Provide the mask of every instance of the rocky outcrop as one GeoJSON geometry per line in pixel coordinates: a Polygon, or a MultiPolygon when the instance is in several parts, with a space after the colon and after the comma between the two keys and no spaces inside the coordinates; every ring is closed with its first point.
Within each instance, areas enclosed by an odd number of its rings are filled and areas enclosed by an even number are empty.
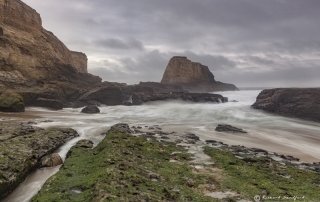
{"type": "Polygon", "coordinates": [[[175,92],[171,93],[154,93],[150,94],[146,93],[134,93],[132,96],[132,104],[135,105],[139,105],[146,102],[152,101],[165,100],[176,99],[180,99],[185,101],[196,102],[204,102],[202,103],[208,102],[221,103],[228,102],[228,98],[222,96],[218,94],[200,93],[180,93],[175,92]]]}
{"type": "Polygon", "coordinates": [[[123,94],[122,90],[118,87],[99,87],[94,89],[93,89],[88,92],[82,96],[80,97],[79,101],[88,101],[92,100],[97,101],[103,104],[111,106],[118,105],[123,103],[127,97],[123,94]]]}
{"type": "Polygon", "coordinates": [[[221,132],[225,132],[240,133],[248,133],[242,129],[236,127],[230,126],[232,125],[219,124],[215,129],[216,131],[221,132]]]}
{"type": "Polygon", "coordinates": [[[27,107],[34,102],[37,98],[56,99],[64,102],[77,100],[80,96],[95,86],[101,83],[101,78],[87,73],[87,58],[85,54],[71,51],[52,33],[43,28],[41,19],[38,13],[20,0],[0,0],[0,93],[8,89],[12,89],[19,93],[25,100],[27,107]]]}
{"type": "Polygon", "coordinates": [[[277,89],[273,89],[263,90],[258,96],[255,103],[251,106],[255,109],[260,109],[264,110],[281,115],[292,117],[300,118],[317,121],[320,121],[320,88],[279,88],[277,89]]]}
{"type": "Polygon", "coordinates": [[[207,66],[201,65],[203,64],[193,62],[187,59],[187,57],[177,56],[171,58],[167,66],[161,81],[162,84],[168,84],[181,85],[185,89],[194,92],[206,92],[219,91],[234,90],[238,90],[236,86],[232,84],[226,84],[221,82],[217,82],[207,66]]]}
{"type": "Polygon", "coordinates": [[[38,98],[34,103],[33,101],[33,106],[40,107],[42,107],[54,110],[59,110],[63,109],[63,103],[61,101],[53,99],[38,98]]]}
{"type": "Polygon", "coordinates": [[[72,52],[52,33],[42,28],[42,22],[39,14],[34,10],[19,0],[0,0],[0,27],[2,27],[3,33],[0,40],[0,53],[2,64],[1,69],[5,71],[10,71],[17,70],[23,75],[28,78],[46,78],[46,73],[53,71],[55,66],[58,64],[70,65],[77,70],[84,73],[86,72],[86,56],[80,53],[72,52]]]}
{"type": "Polygon", "coordinates": [[[13,91],[6,91],[0,95],[0,111],[7,112],[24,112],[25,109],[24,105],[24,101],[22,97],[17,93],[13,91]]]}
{"type": "Polygon", "coordinates": [[[0,175],[0,200],[11,192],[33,171],[41,166],[42,158],[52,153],[72,138],[79,136],[75,130],[71,129],[63,129],[59,128],[46,129],[46,130],[21,123],[10,123],[4,124],[3,122],[0,126],[0,175]]]}
{"type": "Polygon", "coordinates": [[[89,105],[87,106],[81,110],[81,113],[93,114],[100,113],[100,111],[98,107],[94,105],[89,105]]]}

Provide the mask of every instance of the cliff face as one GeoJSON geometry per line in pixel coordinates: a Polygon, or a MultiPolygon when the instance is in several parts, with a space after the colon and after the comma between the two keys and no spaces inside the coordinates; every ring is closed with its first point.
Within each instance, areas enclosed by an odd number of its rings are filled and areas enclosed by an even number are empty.
{"type": "Polygon", "coordinates": [[[79,72],[84,73],[88,73],[87,68],[87,60],[88,62],[87,56],[83,53],[79,52],[71,51],[72,60],[72,64],[78,71],[79,72]]]}
{"type": "Polygon", "coordinates": [[[48,75],[59,74],[59,70],[57,73],[55,66],[60,65],[69,66],[78,72],[87,73],[87,59],[85,55],[80,53],[72,52],[55,36],[50,32],[42,28],[42,22],[39,14],[34,10],[19,0],[0,0],[0,75],[14,75],[17,77],[23,77],[29,80],[39,80],[46,79],[48,75]]]}
{"type": "Polygon", "coordinates": [[[201,64],[193,62],[187,59],[187,57],[177,56],[171,58],[167,66],[161,81],[162,84],[170,84],[181,85],[185,89],[190,91],[207,92],[213,91],[232,90],[239,90],[232,84],[227,84],[220,82],[215,81],[214,75],[210,71],[208,67],[201,64]]]}
{"type": "Polygon", "coordinates": [[[94,86],[101,83],[101,78],[87,73],[87,56],[83,53],[71,51],[52,33],[43,28],[40,15],[33,9],[19,0],[0,0],[0,92],[8,89],[12,89],[22,95],[27,104],[31,104],[39,97],[51,99],[58,99],[64,101],[75,100],[82,94],[94,86]]]}

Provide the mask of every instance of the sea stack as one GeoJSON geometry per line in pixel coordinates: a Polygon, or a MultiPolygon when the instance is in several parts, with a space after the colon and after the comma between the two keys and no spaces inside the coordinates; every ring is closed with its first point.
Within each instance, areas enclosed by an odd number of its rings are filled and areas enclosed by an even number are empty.
{"type": "Polygon", "coordinates": [[[200,63],[190,61],[187,57],[181,56],[175,56],[171,58],[167,66],[161,81],[162,84],[169,84],[180,85],[186,90],[193,92],[202,92],[225,91],[234,91],[239,89],[235,85],[231,84],[223,83],[215,80],[214,76],[207,66],[203,65],[200,63]]]}

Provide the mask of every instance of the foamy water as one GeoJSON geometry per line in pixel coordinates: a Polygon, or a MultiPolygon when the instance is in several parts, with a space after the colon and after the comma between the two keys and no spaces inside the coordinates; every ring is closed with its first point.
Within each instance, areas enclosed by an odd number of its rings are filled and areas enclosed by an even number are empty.
{"type": "MultiPolygon", "coordinates": [[[[220,104],[215,104],[209,103],[201,104],[178,101],[160,101],[147,103],[141,106],[110,106],[100,107],[101,113],[92,115],[84,114],[80,113],[81,109],[65,109],[55,112],[40,108],[27,108],[26,114],[44,117],[39,119],[50,119],[54,122],[44,122],[36,125],[40,127],[49,127],[53,126],[66,127],[70,127],[78,131],[80,137],[72,140],[57,151],[64,159],[67,152],[71,146],[81,139],[90,139],[97,145],[103,138],[101,133],[107,131],[110,126],[121,122],[136,126],[155,125],[160,125],[165,131],[192,132],[199,136],[202,140],[212,139],[235,145],[243,145],[249,147],[256,147],[283,154],[295,156],[306,162],[320,161],[320,123],[291,118],[282,117],[264,112],[259,110],[250,109],[260,91],[256,90],[249,91],[227,92],[218,92],[224,96],[228,97],[230,101],[234,100],[239,101],[220,104]],[[214,130],[218,124],[229,124],[246,130],[249,134],[239,134],[219,133],[214,130]]],[[[16,202],[20,202],[29,201],[32,196],[38,191],[47,178],[59,170],[56,168],[48,168],[39,170],[32,175],[5,201],[16,202]]]]}

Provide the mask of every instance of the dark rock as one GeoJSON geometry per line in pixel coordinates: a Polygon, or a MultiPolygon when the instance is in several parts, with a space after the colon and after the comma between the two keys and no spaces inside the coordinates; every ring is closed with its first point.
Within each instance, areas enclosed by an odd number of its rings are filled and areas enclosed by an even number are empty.
{"type": "Polygon", "coordinates": [[[132,104],[132,102],[124,102],[123,105],[127,106],[131,106],[132,104]]]}
{"type": "Polygon", "coordinates": [[[186,101],[196,102],[207,103],[205,102],[221,103],[228,102],[228,98],[222,96],[218,94],[200,93],[185,93],[174,92],[172,93],[154,93],[150,94],[142,93],[134,93],[132,96],[132,104],[135,105],[139,105],[145,102],[163,100],[176,99],[180,99],[186,101]]]}
{"type": "Polygon", "coordinates": [[[216,128],[215,130],[219,132],[227,132],[242,133],[248,133],[242,129],[234,127],[230,125],[225,125],[219,124],[216,128]]]}
{"type": "Polygon", "coordinates": [[[123,93],[119,87],[115,87],[112,86],[108,87],[102,87],[96,88],[88,92],[79,98],[80,101],[84,101],[93,100],[97,101],[103,104],[110,105],[108,106],[120,105],[125,102],[126,97],[123,93]]]}
{"type": "Polygon", "coordinates": [[[76,143],[76,147],[89,148],[93,148],[93,144],[94,144],[92,141],[85,139],[81,140],[80,140],[76,143]]]}
{"type": "Polygon", "coordinates": [[[38,98],[38,99],[34,100],[36,101],[31,105],[38,107],[42,107],[55,110],[59,110],[63,109],[63,103],[61,101],[53,99],[38,98]]]}
{"type": "Polygon", "coordinates": [[[213,140],[207,140],[204,142],[209,143],[217,143],[217,141],[213,140]]]}
{"type": "Polygon", "coordinates": [[[264,90],[258,95],[256,102],[251,106],[255,109],[260,109],[264,110],[281,115],[306,119],[317,121],[320,121],[320,88],[280,88],[276,89],[272,89],[264,90]]]}
{"type": "Polygon", "coordinates": [[[7,112],[24,112],[25,108],[24,105],[24,101],[22,97],[17,93],[13,91],[4,91],[0,96],[0,111],[7,112]]]}
{"type": "Polygon", "coordinates": [[[3,36],[3,29],[4,28],[0,27],[0,36],[3,36]]]}
{"type": "Polygon", "coordinates": [[[54,167],[62,164],[63,162],[59,154],[55,153],[48,155],[43,158],[41,163],[41,167],[54,167]]]}
{"type": "Polygon", "coordinates": [[[94,105],[91,105],[87,106],[81,110],[81,113],[85,113],[90,114],[100,113],[100,111],[98,107],[94,105]]]}
{"type": "Polygon", "coordinates": [[[190,133],[187,133],[187,134],[183,136],[189,139],[198,140],[200,140],[200,138],[194,134],[190,133]]]}
{"type": "Polygon", "coordinates": [[[267,151],[262,149],[256,148],[251,148],[250,150],[254,152],[258,152],[269,153],[267,151]]]}

